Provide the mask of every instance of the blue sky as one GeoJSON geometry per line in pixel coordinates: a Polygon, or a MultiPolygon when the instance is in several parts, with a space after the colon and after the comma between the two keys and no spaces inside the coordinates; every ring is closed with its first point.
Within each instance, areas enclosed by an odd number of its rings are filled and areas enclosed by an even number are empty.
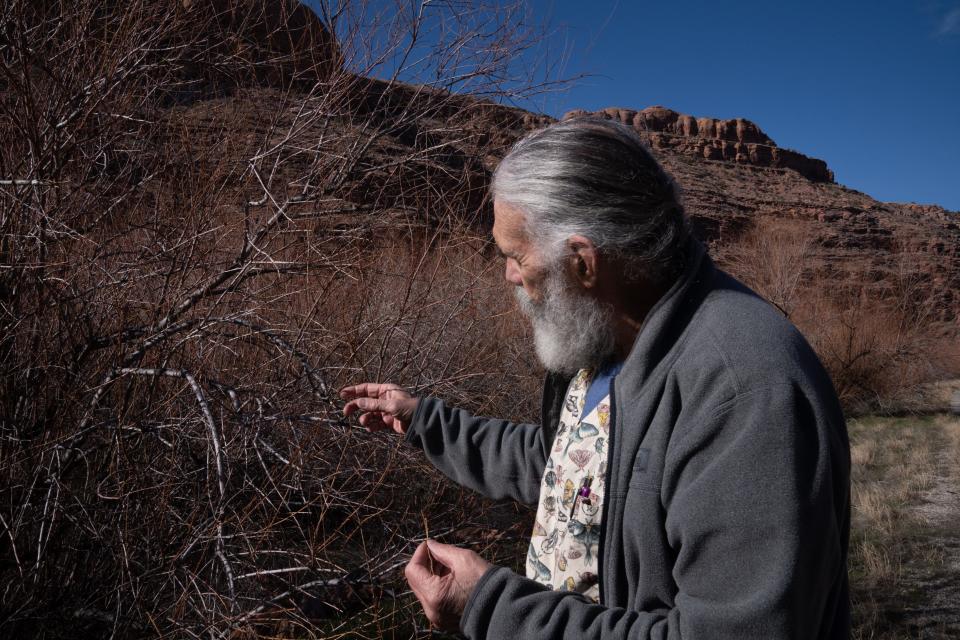
{"type": "Polygon", "coordinates": [[[880,200],[931,203],[960,211],[960,0],[838,1],[649,2],[642,0],[528,0],[530,21],[547,25],[549,34],[538,53],[564,61],[559,75],[590,74],[564,92],[543,95],[525,106],[557,117],[573,107],[594,110],[611,105],[639,109],[656,103],[691,115],[753,120],[780,145],[827,161],[841,184],[863,191],[880,200]]]}
{"type": "Polygon", "coordinates": [[[538,107],[554,116],[574,107],[594,109],[610,106],[640,108],[657,103],[691,115],[752,119],[779,144],[828,161],[839,182],[883,200],[934,203],[960,211],[960,1],[796,2],[682,2],[534,0],[534,11],[553,26],[552,47],[567,48],[565,74],[592,73],[565,94],[542,98],[538,107]]]}

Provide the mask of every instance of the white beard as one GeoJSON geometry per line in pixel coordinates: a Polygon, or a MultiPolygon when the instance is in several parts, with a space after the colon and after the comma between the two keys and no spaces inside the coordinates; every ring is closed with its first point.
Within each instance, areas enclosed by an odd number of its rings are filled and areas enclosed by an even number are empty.
{"type": "Polygon", "coordinates": [[[533,328],[536,353],[544,367],[550,371],[567,374],[572,374],[583,368],[598,367],[609,361],[615,350],[615,338],[612,319],[612,309],[591,297],[576,293],[568,283],[562,268],[558,266],[549,270],[545,280],[542,301],[534,302],[522,287],[516,287],[515,292],[520,309],[530,320],[533,328]]]}

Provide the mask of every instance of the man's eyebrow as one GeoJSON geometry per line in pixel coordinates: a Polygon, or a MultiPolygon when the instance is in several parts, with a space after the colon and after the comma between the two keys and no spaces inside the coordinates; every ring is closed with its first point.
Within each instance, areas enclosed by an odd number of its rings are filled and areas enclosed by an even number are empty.
{"type": "Polygon", "coordinates": [[[499,243],[493,238],[492,243],[499,257],[504,258],[512,258],[516,259],[518,255],[515,251],[505,250],[501,247],[499,243]]]}

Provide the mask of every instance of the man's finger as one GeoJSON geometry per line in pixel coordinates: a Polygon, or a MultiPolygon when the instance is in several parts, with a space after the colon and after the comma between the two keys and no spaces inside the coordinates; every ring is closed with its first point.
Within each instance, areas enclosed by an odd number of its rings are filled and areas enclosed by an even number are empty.
{"type": "Polygon", "coordinates": [[[371,432],[384,431],[382,430],[393,429],[386,421],[387,416],[385,416],[378,412],[363,413],[359,419],[359,424],[371,432]]]}
{"type": "Polygon", "coordinates": [[[431,563],[428,543],[425,541],[420,544],[412,555],[409,561],[408,565],[422,566],[429,569],[431,563]]]}
{"type": "Polygon", "coordinates": [[[380,386],[378,383],[360,383],[360,384],[348,386],[339,391],[341,398],[349,400],[359,397],[369,397],[372,392],[372,397],[376,397],[379,390],[376,388],[380,386]]]}
{"type": "Polygon", "coordinates": [[[339,393],[342,399],[349,400],[360,397],[377,398],[387,391],[399,389],[398,385],[387,383],[368,383],[370,382],[344,387],[339,393]]]}
{"type": "Polygon", "coordinates": [[[374,411],[384,411],[384,401],[373,398],[365,397],[359,397],[350,401],[345,405],[343,410],[344,416],[348,417],[358,409],[365,412],[374,411]]]}
{"type": "Polygon", "coordinates": [[[425,543],[434,559],[449,567],[453,567],[462,558],[465,553],[472,553],[468,550],[465,550],[455,546],[442,543],[429,539],[425,543]]]}
{"type": "Polygon", "coordinates": [[[348,418],[351,415],[359,408],[358,404],[354,399],[346,403],[343,409],[343,415],[348,418]]]}
{"type": "Polygon", "coordinates": [[[426,582],[435,577],[431,569],[430,553],[425,541],[418,546],[405,568],[405,577],[415,591],[420,591],[426,582]]]}

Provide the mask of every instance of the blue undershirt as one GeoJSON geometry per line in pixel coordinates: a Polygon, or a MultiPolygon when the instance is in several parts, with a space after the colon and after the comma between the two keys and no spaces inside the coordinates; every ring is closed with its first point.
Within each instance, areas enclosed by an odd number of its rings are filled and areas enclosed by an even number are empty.
{"type": "Polygon", "coordinates": [[[598,370],[591,380],[590,385],[586,394],[583,409],[581,416],[586,416],[610,393],[613,380],[623,367],[623,361],[609,364],[598,370]]]}

